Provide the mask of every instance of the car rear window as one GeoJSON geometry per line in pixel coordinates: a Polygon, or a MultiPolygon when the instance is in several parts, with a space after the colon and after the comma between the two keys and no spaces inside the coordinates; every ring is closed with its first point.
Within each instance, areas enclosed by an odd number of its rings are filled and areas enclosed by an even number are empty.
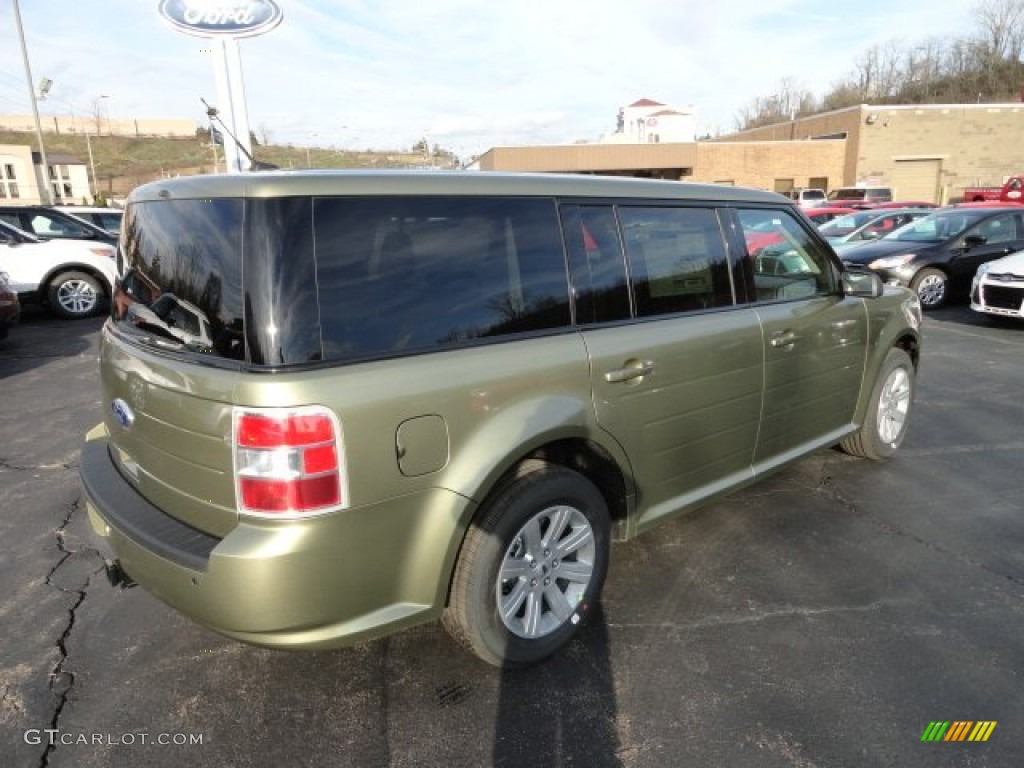
{"type": "Polygon", "coordinates": [[[866,189],[852,189],[841,189],[835,190],[829,195],[829,199],[836,200],[856,200],[858,201],[866,199],[866,189]]]}
{"type": "Polygon", "coordinates": [[[242,200],[218,199],[210,201],[189,200],[144,202],[130,206],[126,213],[124,235],[121,242],[121,276],[111,304],[111,318],[115,326],[142,342],[163,350],[244,361],[241,253],[243,209],[242,200]]]}

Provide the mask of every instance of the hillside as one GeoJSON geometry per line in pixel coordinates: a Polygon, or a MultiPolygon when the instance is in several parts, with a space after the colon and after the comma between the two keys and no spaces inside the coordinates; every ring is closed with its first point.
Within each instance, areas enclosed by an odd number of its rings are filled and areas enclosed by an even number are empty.
{"type": "MultiPolygon", "coordinates": [[[[176,138],[101,136],[90,136],[98,186],[102,194],[109,198],[122,198],[135,186],[156,179],[170,176],[211,173],[214,166],[214,152],[206,136],[191,138],[176,138]]],[[[423,166],[424,154],[405,151],[381,152],[267,145],[252,147],[256,160],[274,164],[282,168],[403,168],[423,166]]],[[[43,133],[47,155],[71,154],[87,167],[89,161],[85,135],[43,133]]],[[[0,144],[30,145],[37,150],[35,133],[0,130],[0,144]]],[[[217,147],[218,168],[223,172],[224,160],[222,147],[217,147]]]]}

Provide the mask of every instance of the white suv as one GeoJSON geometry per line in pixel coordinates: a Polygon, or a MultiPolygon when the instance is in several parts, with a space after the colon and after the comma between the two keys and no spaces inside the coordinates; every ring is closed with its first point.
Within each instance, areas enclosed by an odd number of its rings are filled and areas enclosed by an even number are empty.
{"type": "Polygon", "coordinates": [[[52,311],[65,318],[77,318],[93,314],[112,293],[116,277],[116,251],[113,246],[101,243],[66,239],[45,241],[0,221],[0,270],[9,275],[11,285],[23,303],[40,302],[47,303],[52,311]]]}

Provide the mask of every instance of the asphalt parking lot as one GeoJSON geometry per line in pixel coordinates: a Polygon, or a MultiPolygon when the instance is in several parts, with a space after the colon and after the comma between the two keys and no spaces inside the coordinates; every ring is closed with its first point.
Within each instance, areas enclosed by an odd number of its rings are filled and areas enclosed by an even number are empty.
{"type": "Polygon", "coordinates": [[[139,589],[118,592],[107,585],[79,497],[76,457],[83,433],[101,417],[95,358],[101,319],[67,322],[33,310],[0,347],[0,631],[0,766],[332,766],[799,766],[1024,766],[1024,326],[992,325],[960,305],[926,316],[923,364],[909,438],[895,459],[880,465],[824,450],[755,487],[614,549],[602,610],[566,653],[533,670],[504,673],[480,663],[451,643],[439,626],[424,626],[383,640],[333,652],[290,653],[246,647],[197,627],[139,589]],[[996,721],[987,742],[921,742],[932,721],[996,721]]]}

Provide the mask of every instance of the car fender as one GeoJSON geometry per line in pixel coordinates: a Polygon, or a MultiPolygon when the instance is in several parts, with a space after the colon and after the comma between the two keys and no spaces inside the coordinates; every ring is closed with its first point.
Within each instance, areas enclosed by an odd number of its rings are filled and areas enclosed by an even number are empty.
{"type": "Polygon", "coordinates": [[[441,486],[481,503],[503,476],[524,459],[545,445],[562,440],[578,439],[594,443],[608,454],[618,467],[625,480],[627,496],[632,496],[632,474],[627,456],[620,445],[605,431],[596,425],[591,400],[566,394],[526,399],[510,405],[486,421],[453,452],[454,460],[439,479],[441,486]]]}
{"type": "Polygon", "coordinates": [[[876,299],[865,299],[869,317],[869,343],[860,395],[854,418],[855,425],[862,424],[871,403],[872,393],[881,369],[890,350],[897,346],[907,350],[917,369],[919,365],[919,355],[921,344],[921,308],[915,294],[910,289],[887,287],[885,295],[876,299]]]}

